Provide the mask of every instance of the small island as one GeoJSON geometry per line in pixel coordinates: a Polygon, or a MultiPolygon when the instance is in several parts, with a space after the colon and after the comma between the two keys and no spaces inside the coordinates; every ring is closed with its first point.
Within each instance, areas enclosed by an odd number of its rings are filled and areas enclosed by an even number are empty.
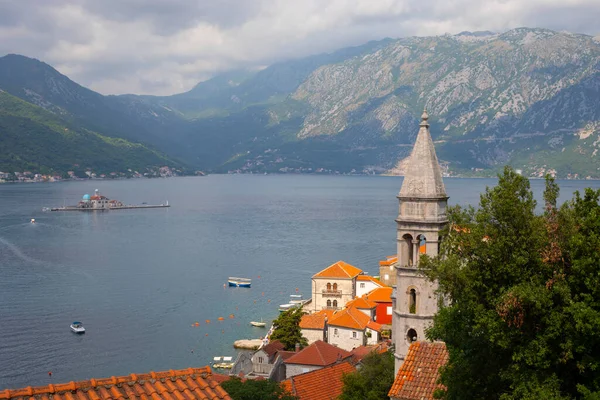
{"type": "Polygon", "coordinates": [[[77,205],[52,208],[50,208],[50,211],[100,211],[117,210],[128,209],[151,208],[169,208],[168,200],[165,204],[152,205],[144,203],[140,205],[127,205],[118,200],[110,199],[100,194],[98,189],[96,189],[94,195],[85,194],[77,205]]]}

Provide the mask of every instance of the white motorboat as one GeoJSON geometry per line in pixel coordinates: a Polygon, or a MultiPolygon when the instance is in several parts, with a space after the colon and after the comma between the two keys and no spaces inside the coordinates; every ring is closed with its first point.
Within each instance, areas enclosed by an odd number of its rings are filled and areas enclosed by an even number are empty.
{"type": "Polygon", "coordinates": [[[261,321],[260,322],[256,321],[252,321],[249,323],[253,326],[258,327],[264,327],[266,326],[266,322],[263,322],[261,317],[261,321]]]}
{"type": "Polygon", "coordinates": [[[75,321],[70,325],[70,329],[75,333],[81,334],[85,333],[85,328],[84,328],[82,323],[77,321],[75,321]]]}

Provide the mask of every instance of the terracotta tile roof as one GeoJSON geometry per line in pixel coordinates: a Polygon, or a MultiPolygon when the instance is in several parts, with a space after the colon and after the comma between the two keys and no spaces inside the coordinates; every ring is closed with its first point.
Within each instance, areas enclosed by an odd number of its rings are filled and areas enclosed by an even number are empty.
{"type": "Polygon", "coordinates": [[[397,262],[398,260],[397,254],[393,256],[389,256],[384,260],[380,260],[379,263],[380,266],[389,266],[397,262]]]}
{"type": "Polygon", "coordinates": [[[293,351],[279,351],[277,354],[281,357],[283,361],[287,360],[288,359],[297,353],[293,351]]]}
{"type": "Polygon", "coordinates": [[[441,384],[437,383],[439,376],[439,368],[445,365],[448,360],[448,353],[445,344],[441,342],[429,343],[431,342],[414,342],[410,347],[408,353],[404,362],[400,368],[390,391],[388,394],[391,398],[401,400],[420,400],[433,399],[433,394],[436,389],[443,388],[441,384]]]}
{"type": "Polygon", "coordinates": [[[0,399],[23,400],[56,400],[71,399],[86,400],[90,399],[97,400],[156,399],[224,399],[231,400],[231,398],[212,377],[211,370],[209,366],[201,368],[190,368],[185,370],[154,372],[144,374],[105,378],[59,384],[51,384],[47,386],[26,388],[0,391],[0,399]]]}
{"type": "Polygon", "coordinates": [[[318,340],[286,360],[285,361],[286,364],[297,364],[306,365],[325,366],[330,365],[351,356],[350,352],[344,350],[320,340],[318,340]]]}
{"type": "Polygon", "coordinates": [[[391,303],[393,299],[391,299],[393,288],[389,287],[384,287],[380,288],[377,288],[366,294],[365,296],[368,300],[373,301],[379,303],[387,303],[387,302],[391,303]]]}
{"type": "Polygon", "coordinates": [[[377,307],[377,303],[374,302],[369,300],[365,297],[363,295],[363,297],[352,299],[354,300],[349,301],[346,305],[347,308],[353,307],[359,309],[372,309],[377,307]]]}
{"type": "Polygon", "coordinates": [[[320,329],[320,330],[324,329],[325,323],[327,316],[323,313],[317,313],[313,314],[309,314],[303,315],[298,326],[302,329],[320,329]]]}
{"type": "Polygon", "coordinates": [[[371,320],[370,320],[367,325],[367,328],[374,330],[381,333],[382,325],[378,323],[371,320]]]}
{"type": "Polygon", "coordinates": [[[355,367],[348,362],[343,362],[328,367],[294,376],[282,382],[283,387],[291,394],[297,396],[299,400],[323,400],[336,399],[342,394],[343,384],[342,379],[344,375],[355,371],[355,367]]]}
{"type": "Polygon", "coordinates": [[[262,350],[271,358],[273,355],[279,351],[283,350],[286,346],[278,340],[273,340],[275,341],[272,341],[261,349],[262,350]]]}
{"type": "Polygon", "coordinates": [[[364,357],[372,352],[376,352],[380,354],[384,353],[388,351],[390,347],[388,343],[384,341],[377,344],[371,345],[362,345],[353,349],[351,352],[353,355],[352,360],[356,363],[360,362],[364,357]]]}
{"type": "Polygon", "coordinates": [[[312,277],[315,278],[353,278],[362,273],[363,271],[358,268],[346,263],[343,261],[339,261],[319,272],[312,277]]]}
{"type": "Polygon", "coordinates": [[[360,330],[364,330],[371,318],[359,310],[353,307],[349,307],[337,312],[328,323],[329,326],[335,326],[340,327],[360,330]]]}

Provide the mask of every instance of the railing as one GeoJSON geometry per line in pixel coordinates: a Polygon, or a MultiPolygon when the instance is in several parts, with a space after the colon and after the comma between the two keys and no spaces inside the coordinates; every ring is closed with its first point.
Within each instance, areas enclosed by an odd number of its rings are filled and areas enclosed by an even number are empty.
{"type": "Polygon", "coordinates": [[[323,306],[323,309],[328,310],[338,310],[341,308],[338,306],[323,306]]]}
{"type": "Polygon", "coordinates": [[[341,297],[342,295],[342,291],[340,290],[323,289],[322,291],[322,295],[326,297],[341,297]]]}

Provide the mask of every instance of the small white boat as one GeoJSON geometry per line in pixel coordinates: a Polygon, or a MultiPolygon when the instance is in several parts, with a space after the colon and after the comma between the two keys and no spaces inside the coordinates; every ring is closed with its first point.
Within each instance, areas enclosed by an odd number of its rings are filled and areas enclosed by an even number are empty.
{"type": "Polygon", "coordinates": [[[36,222],[34,218],[32,218],[30,222],[31,224],[35,224],[35,222],[36,222]]]}
{"type": "Polygon", "coordinates": [[[259,322],[255,321],[251,321],[250,323],[252,326],[259,327],[264,327],[266,326],[266,322],[263,322],[261,317],[261,321],[259,322]]]}
{"type": "Polygon", "coordinates": [[[85,333],[85,328],[84,328],[82,323],[77,321],[75,321],[70,325],[70,329],[75,333],[81,334],[85,333]]]}
{"type": "Polygon", "coordinates": [[[279,310],[280,312],[284,312],[289,310],[297,306],[297,304],[287,303],[289,304],[283,304],[279,306],[279,310]]]}

